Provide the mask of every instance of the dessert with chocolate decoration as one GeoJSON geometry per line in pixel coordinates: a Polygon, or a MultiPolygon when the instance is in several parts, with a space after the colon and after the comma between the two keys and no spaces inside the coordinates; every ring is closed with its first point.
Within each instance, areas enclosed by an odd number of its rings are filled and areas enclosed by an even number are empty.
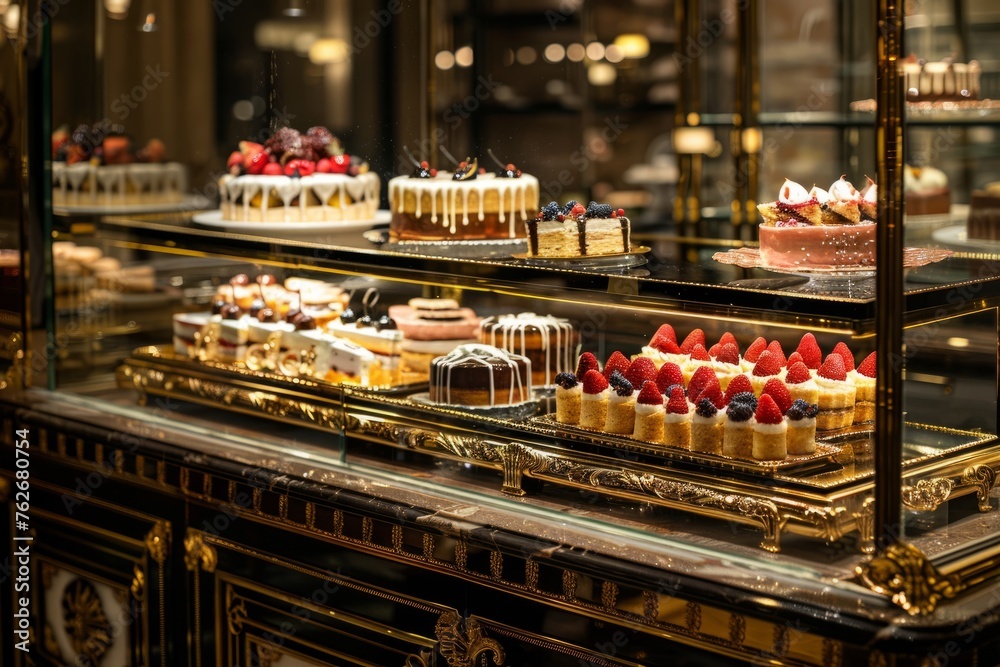
{"type": "Polygon", "coordinates": [[[489,317],[480,322],[478,334],[479,342],[502,348],[532,360],[532,382],[538,386],[552,385],[559,373],[574,370],[579,348],[579,336],[574,326],[566,319],[531,313],[521,313],[489,317]]]}
{"type": "Polygon", "coordinates": [[[901,63],[907,102],[978,100],[980,95],[980,81],[982,70],[978,61],[972,60],[967,63],[959,63],[950,58],[939,61],[923,61],[912,54],[901,63]]]}
{"type": "Polygon", "coordinates": [[[551,202],[544,207],[535,218],[528,222],[528,256],[535,257],[571,258],[619,254],[632,252],[630,222],[622,209],[614,210],[610,205],[591,202],[586,207],[573,200],[561,207],[557,202],[551,202]]]}
{"type": "Polygon", "coordinates": [[[488,345],[470,344],[457,347],[446,355],[434,359],[431,363],[429,389],[430,400],[435,403],[471,407],[489,407],[514,405],[526,402],[532,397],[531,364],[527,358],[488,345]]]}

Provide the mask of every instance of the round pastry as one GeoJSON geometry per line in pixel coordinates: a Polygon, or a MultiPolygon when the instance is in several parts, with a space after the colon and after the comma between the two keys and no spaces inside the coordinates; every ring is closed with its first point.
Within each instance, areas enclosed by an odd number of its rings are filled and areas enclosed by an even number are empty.
{"type": "Polygon", "coordinates": [[[574,371],[578,355],[579,339],[577,331],[568,320],[551,316],[540,316],[533,313],[523,313],[489,317],[480,323],[478,338],[482,343],[498,347],[532,360],[532,382],[537,385],[552,385],[558,373],[574,371]]]}
{"type": "Polygon", "coordinates": [[[435,359],[431,362],[429,388],[430,400],[437,403],[464,406],[496,406],[513,405],[525,402],[532,397],[531,372],[531,363],[529,359],[492,346],[477,344],[459,346],[446,355],[435,359]]]}
{"type": "Polygon", "coordinates": [[[443,340],[460,340],[475,339],[479,328],[480,319],[471,308],[461,308],[456,301],[451,299],[436,299],[416,298],[411,300],[405,305],[394,305],[389,307],[389,316],[393,318],[407,339],[428,341],[443,340]]]}

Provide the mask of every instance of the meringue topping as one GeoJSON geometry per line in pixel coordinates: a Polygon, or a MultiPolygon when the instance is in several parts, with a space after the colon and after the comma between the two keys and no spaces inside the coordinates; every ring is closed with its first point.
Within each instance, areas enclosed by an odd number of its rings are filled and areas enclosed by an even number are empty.
{"type": "Polygon", "coordinates": [[[780,191],[779,201],[782,203],[792,205],[807,203],[813,201],[813,199],[803,186],[787,178],[780,191]]]}
{"type": "Polygon", "coordinates": [[[858,201],[859,197],[859,193],[851,183],[846,180],[845,175],[842,175],[840,179],[831,186],[829,192],[832,199],[845,202],[858,201]]]}

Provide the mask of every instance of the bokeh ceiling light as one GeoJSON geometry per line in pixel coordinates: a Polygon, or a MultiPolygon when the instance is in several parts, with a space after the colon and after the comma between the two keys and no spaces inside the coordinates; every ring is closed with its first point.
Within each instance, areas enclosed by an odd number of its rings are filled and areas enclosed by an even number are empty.
{"type": "Polygon", "coordinates": [[[11,4],[7,11],[2,15],[3,26],[4,30],[9,38],[13,39],[18,37],[20,24],[20,6],[17,4],[11,4]]]}
{"type": "Polygon", "coordinates": [[[605,54],[605,46],[599,42],[590,42],[586,48],[586,55],[590,60],[597,61],[602,59],[605,54]]]}
{"type": "Polygon", "coordinates": [[[146,15],[144,21],[139,27],[140,31],[148,33],[156,32],[159,28],[157,21],[156,14],[151,12],[146,15]]]}
{"type": "Polygon", "coordinates": [[[566,58],[572,62],[579,62],[583,61],[586,55],[586,49],[581,43],[571,43],[566,49],[566,58]]]}
{"type": "Polygon", "coordinates": [[[347,43],[343,39],[326,38],[316,40],[309,46],[308,53],[308,57],[311,62],[315,64],[334,64],[343,62],[348,59],[349,52],[347,43]]]}
{"type": "Polygon", "coordinates": [[[113,19],[121,20],[126,18],[131,4],[131,0],[104,0],[104,6],[107,13],[113,19]]]}
{"type": "Polygon", "coordinates": [[[444,50],[436,53],[434,61],[437,68],[443,70],[450,70],[455,64],[455,55],[450,51],[444,50]]]}
{"type": "Polygon", "coordinates": [[[649,40],[646,35],[638,33],[628,33],[617,36],[614,41],[614,45],[622,52],[624,58],[637,59],[644,58],[649,55],[650,47],[649,40]]]}
{"type": "Polygon", "coordinates": [[[537,58],[537,53],[535,49],[529,46],[524,46],[517,49],[516,56],[517,62],[523,65],[529,65],[535,62],[537,58]]]}
{"type": "Polygon", "coordinates": [[[607,46],[605,53],[605,59],[611,63],[618,63],[625,59],[625,55],[619,47],[613,44],[607,46]]]}
{"type": "Polygon", "coordinates": [[[566,49],[560,44],[553,43],[548,45],[547,45],[544,51],[544,56],[545,60],[551,63],[558,63],[562,61],[566,54],[566,49]]]}
{"type": "Polygon", "coordinates": [[[300,0],[290,0],[288,6],[282,10],[282,15],[293,18],[298,18],[304,16],[306,13],[300,0]]]}
{"type": "Polygon", "coordinates": [[[455,51],[455,63],[460,67],[470,67],[474,61],[474,53],[472,47],[468,46],[462,46],[455,51]]]}
{"type": "Polygon", "coordinates": [[[601,86],[610,85],[614,83],[617,77],[617,71],[615,67],[606,63],[596,63],[589,67],[587,75],[589,83],[594,86],[601,86]]]}

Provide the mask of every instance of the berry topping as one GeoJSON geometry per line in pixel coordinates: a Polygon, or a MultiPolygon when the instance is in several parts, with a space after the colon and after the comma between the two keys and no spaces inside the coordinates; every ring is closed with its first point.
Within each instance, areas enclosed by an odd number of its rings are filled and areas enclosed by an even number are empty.
{"type": "Polygon", "coordinates": [[[655,381],[657,374],[657,370],[653,361],[647,357],[637,357],[630,365],[626,371],[625,376],[634,387],[641,387],[647,381],[655,381]]]}
{"type": "Polygon", "coordinates": [[[230,155],[227,161],[227,170],[234,174],[238,174],[243,165],[244,157],[241,151],[233,151],[230,155]]]}
{"type": "Polygon", "coordinates": [[[429,169],[429,162],[425,160],[424,160],[419,163],[420,168],[423,169],[429,169]]]}
{"type": "Polygon", "coordinates": [[[268,155],[262,151],[245,156],[244,161],[244,167],[247,173],[253,175],[259,175],[263,173],[263,169],[269,163],[268,155]]]}
{"type": "Polygon", "coordinates": [[[720,362],[736,365],[740,363],[739,355],[739,351],[737,346],[731,343],[720,344],[720,349],[716,356],[716,360],[720,362]]]}
{"type": "Polygon", "coordinates": [[[731,380],[727,388],[726,394],[725,396],[727,403],[732,402],[735,396],[744,393],[749,393],[753,396],[752,384],[749,378],[745,375],[739,375],[731,380]]]}
{"type": "Polygon", "coordinates": [[[789,365],[785,380],[786,384],[795,385],[804,383],[811,379],[811,373],[804,363],[798,361],[789,365]]]}
{"type": "Polygon", "coordinates": [[[374,322],[373,325],[376,331],[397,330],[397,325],[395,320],[386,315],[382,315],[379,319],[374,322]]]}
{"type": "Polygon", "coordinates": [[[758,401],[752,392],[743,392],[733,396],[729,404],[731,406],[735,404],[744,404],[750,406],[751,413],[757,408],[758,401]]]}
{"type": "Polygon", "coordinates": [[[858,367],[857,370],[858,374],[862,375],[869,378],[875,378],[877,373],[876,362],[876,352],[873,352],[866,357],[858,367]]]}
{"type": "Polygon", "coordinates": [[[804,364],[804,360],[801,354],[797,350],[788,356],[786,363],[786,367],[790,367],[796,362],[804,364]]]}
{"type": "Polygon", "coordinates": [[[574,216],[580,216],[586,214],[586,208],[581,204],[577,204],[569,211],[569,215],[574,216]]]}
{"type": "Polygon", "coordinates": [[[799,421],[805,418],[814,418],[818,413],[818,406],[815,404],[810,404],[802,399],[796,399],[786,412],[786,416],[792,421],[799,421]]]}
{"type": "Polygon", "coordinates": [[[721,351],[722,346],[718,343],[717,343],[707,350],[711,358],[716,358],[721,351]]]}
{"type": "Polygon", "coordinates": [[[757,377],[765,377],[778,375],[780,371],[780,365],[776,356],[769,351],[765,350],[758,359],[753,369],[752,374],[757,377]]]}
{"type": "Polygon", "coordinates": [[[692,377],[688,386],[688,396],[693,400],[697,398],[702,392],[710,386],[720,384],[712,368],[708,366],[702,366],[697,369],[692,377]]]}
{"type": "Polygon", "coordinates": [[[747,422],[753,417],[756,406],[748,402],[734,402],[729,403],[726,414],[729,421],[740,423],[747,422]]]}
{"type": "Polygon", "coordinates": [[[778,406],[782,413],[786,412],[791,405],[792,401],[787,386],[778,378],[773,378],[766,383],[764,388],[762,394],[770,396],[778,406]]]}
{"type": "Polygon", "coordinates": [[[766,340],[762,337],[757,337],[746,350],[743,355],[743,357],[747,362],[755,363],[758,359],[762,352],[766,350],[767,346],[766,340]]]}
{"type": "Polygon", "coordinates": [[[344,154],[340,155],[336,155],[330,158],[331,162],[331,173],[340,174],[348,173],[351,165],[351,160],[349,155],[344,154]]]}
{"type": "Polygon", "coordinates": [[[796,350],[801,356],[803,361],[807,367],[814,370],[819,368],[822,363],[822,352],[816,340],[815,336],[811,333],[806,333],[803,336],[796,350]]]}
{"type": "Polygon", "coordinates": [[[622,217],[626,214],[625,213],[624,209],[620,208],[617,211],[617,217],[622,217]]]}
{"type": "Polygon", "coordinates": [[[704,332],[701,328],[696,328],[688,334],[680,346],[681,353],[690,354],[696,344],[700,344],[704,348],[706,341],[704,332]]]}
{"type": "Polygon", "coordinates": [[[554,379],[556,385],[564,389],[570,389],[578,385],[579,383],[575,374],[567,372],[563,372],[556,375],[554,379]]]}
{"type": "Polygon", "coordinates": [[[561,209],[557,202],[553,201],[543,207],[541,213],[541,219],[548,221],[555,220],[561,212],[561,209]]]}
{"type": "Polygon", "coordinates": [[[561,212],[565,215],[569,215],[572,210],[577,206],[578,202],[575,200],[571,200],[565,204],[561,212]]]}
{"type": "Polygon", "coordinates": [[[637,403],[648,405],[663,405],[663,397],[655,383],[651,381],[645,381],[642,385],[637,398],[637,403]]]}
{"type": "Polygon", "coordinates": [[[357,322],[358,316],[354,310],[348,307],[341,314],[339,318],[342,324],[349,324],[357,322]]]}
{"type": "Polygon", "coordinates": [[[613,210],[611,206],[607,204],[598,204],[592,201],[588,206],[586,210],[586,214],[588,218],[607,219],[612,217],[613,210]]]}
{"type": "Polygon", "coordinates": [[[721,408],[726,405],[726,401],[720,386],[717,383],[708,385],[706,388],[693,403],[697,404],[703,400],[708,398],[717,408],[721,408]]]}
{"type": "Polygon", "coordinates": [[[831,380],[842,381],[846,381],[846,371],[843,359],[839,354],[831,353],[826,359],[817,372],[818,376],[831,380]]]}
{"type": "Polygon", "coordinates": [[[323,158],[318,160],[316,164],[316,173],[331,173],[333,169],[332,166],[332,161],[328,158],[323,158]]]}
{"type": "Polygon", "coordinates": [[[279,176],[283,174],[283,170],[280,164],[276,162],[270,162],[263,166],[262,174],[270,176],[279,176]]]}
{"type": "Polygon", "coordinates": [[[309,160],[297,159],[292,159],[285,164],[284,171],[285,175],[295,177],[309,176],[315,172],[315,162],[309,160]]]}
{"type": "Polygon", "coordinates": [[[594,354],[590,352],[584,352],[580,357],[576,372],[577,377],[581,378],[590,370],[595,370],[600,371],[600,365],[594,354]]]}
{"type": "Polygon", "coordinates": [[[583,392],[589,394],[598,394],[606,390],[609,385],[607,380],[602,373],[595,370],[589,370],[583,377],[583,392]]]}
{"type": "Polygon", "coordinates": [[[625,397],[630,396],[634,391],[633,385],[625,378],[624,374],[617,370],[614,370],[608,378],[608,382],[618,396],[625,397]]]}
{"type": "Polygon", "coordinates": [[[733,334],[727,331],[720,337],[719,342],[720,345],[730,344],[735,345],[738,351],[739,347],[738,342],[733,334]]]}
{"type": "Polygon", "coordinates": [[[782,422],[783,418],[783,413],[775,401],[770,395],[764,394],[759,401],[755,413],[755,417],[758,423],[767,424],[778,424],[782,422]]]}
{"type": "Polygon", "coordinates": [[[619,351],[615,350],[609,357],[604,366],[604,370],[603,371],[606,378],[610,379],[612,373],[617,371],[623,374],[627,370],[630,365],[630,363],[627,357],[619,351]]]}
{"type": "Polygon", "coordinates": [[[649,346],[661,351],[662,352],[668,352],[663,346],[668,343],[674,348],[678,348],[676,334],[673,328],[670,324],[662,324],[650,340],[649,346]]]}
{"type": "Polygon", "coordinates": [[[704,398],[698,401],[696,409],[696,414],[704,418],[711,418],[716,416],[719,410],[710,398],[704,398]]]}
{"type": "Polygon", "coordinates": [[[848,372],[855,369],[854,358],[853,354],[844,342],[838,342],[832,352],[840,355],[844,361],[845,370],[848,372]]]}
{"type": "Polygon", "coordinates": [[[784,367],[787,362],[784,352],[778,340],[773,340],[768,346],[767,351],[771,353],[775,357],[778,362],[780,367],[784,367]]]}
{"type": "Polygon", "coordinates": [[[667,404],[667,412],[674,414],[688,414],[689,410],[688,402],[681,387],[674,387],[671,391],[667,404]]]}
{"type": "Polygon", "coordinates": [[[690,359],[698,361],[711,361],[711,357],[708,352],[702,344],[698,343],[693,346],[693,347],[690,353],[690,359]]]}
{"type": "Polygon", "coordinates": [[[671,362],[665,362],[660,368],[656,376],[655,380],[660,391],[666,394],[668,388],[672,385],[683,385],[683,374],[681,369],[678,364],[671,362]]]}

